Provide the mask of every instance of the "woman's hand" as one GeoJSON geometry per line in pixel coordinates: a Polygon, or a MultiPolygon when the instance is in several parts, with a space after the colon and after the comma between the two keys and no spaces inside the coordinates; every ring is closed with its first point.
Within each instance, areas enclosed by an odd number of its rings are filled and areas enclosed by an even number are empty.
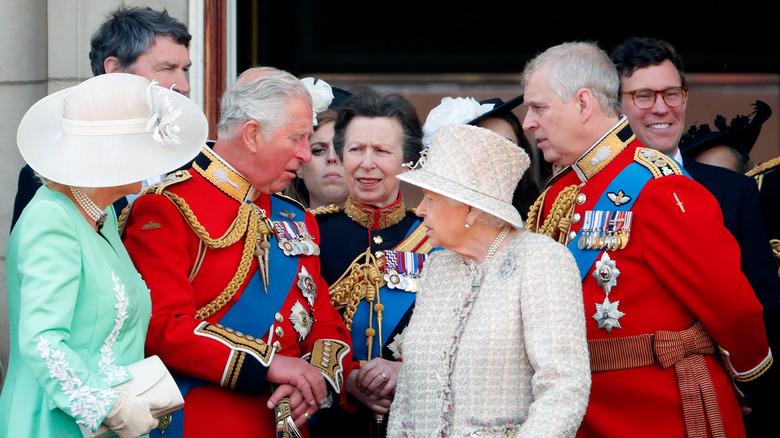
{"type": "Polygon", "coordinates": [[[151,410],[164,408],[170,404],[171,400],[148,400],[144,398],[131,396],[126,392],[122,392],[118,396],[109,412],[103,422],[110,429],[119,436],[123,438],[134,438],[145,435],[158,426],[158,420],[151,415],[151,410]]]}
{"type": "Polygon", "coordinates": [[[362,403],[377,413],[384,414],[388,412],[394,396],[397,381],[397,377],[401,366],[401,362],[393,362],[380,358],[375,358],[365,364],[358,370],[353,371],[347,378],[346,389],[362,403]]]}

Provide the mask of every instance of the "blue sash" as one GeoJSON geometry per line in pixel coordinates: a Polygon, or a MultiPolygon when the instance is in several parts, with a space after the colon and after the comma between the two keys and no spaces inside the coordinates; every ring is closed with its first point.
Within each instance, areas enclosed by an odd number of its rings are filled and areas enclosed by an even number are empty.
{"type": "MultiPolygon", "coordinates": [[[[274,321],[275,313],[279,311],[289,295],[291,284],[296,283],[299,265],[298,257],[286,256],[274,241],[270,241],[269,254],[269,281],[267,295],[264,290],[259,270],[255,274],[239,298],[218,322],[224,326],[259,339],[264,338],[274,321]]],[[[289,219],[278,214],[284,210],[299,212],[302,216],[304,212],[287,201],[271,196],[271,215],[269,219],[273,221],[289,221],[289,219]]]]}
{"type": "MultiPolygon", "coordinates": [[[[633,162],[622,170],[610,183],[593,208],[594,211],[629,211],[646,183],[652,178],[652,173],[647,170],[643,165],[633,162]],[[609,192],[616,193],[621,190],[631,196],[630,200],[624,204],[617,206],[605,195],[609,192]]],[[[567,246],[574,256],[579,268],[582,280],[584,280],[591,267],[603,249],[580,249],[577,245],[583,230],[582,226],[573,240],[571,240],[567,246]]]]}
{"type": "MultiPolygon", "coordinates": [[[[379,302],[384,306],[382,328],[382,347],[386,346],[390,336],[416,299],[416,293],[391,288],[384,286],[378,291],[379,302]]],[[[370,305],[365,300],[361,300],[352,319],[353,323],[351,333],[353,348],[353,360],[366,360],[368,356],[368,350],[365,331],[368,327],[370,305]]],[[[373,343],[371,357],[381,357],[378,339],[380,326],[377,320],[377,315],[375,311],[372,320],[372,326],[376,331],[376,336],[373,343]]],[[[405,237],[417,228],[420,223],[419,218],[409,229],[405,237]]]]}
{"type": "MultiPolygon", "coordinates": [[[[297,277],[299,262],[298,257],[290,257],[285,255],[275,242],[271,241],[269,252],[269,280],[268,291],[266,295],[262,282],[262,278],[257,271],[239,297],[219,320],[221,325],[254,337],[260,339],[265,337],[274,321],[275,313],[279,311],[289,295],[291,284],[297,282],[297,277]]],[[[282,199],[271,196],[271,215],[269,219],[273,221],[290,219],[277,215],[284,209],[303,215],[303,211],[293,204],[282,199]]],[[[174,376],[183,397],[189,390],[210,384],[211,382],[187,376],[174,376]]],[[[165,432],[164,438],[178,438],[182,436],[183,428],[183,409],[172,413],[172,423],[165,432]]],[[[161,436],[159,431],[154,429],[149,436],[161,436]]]]}

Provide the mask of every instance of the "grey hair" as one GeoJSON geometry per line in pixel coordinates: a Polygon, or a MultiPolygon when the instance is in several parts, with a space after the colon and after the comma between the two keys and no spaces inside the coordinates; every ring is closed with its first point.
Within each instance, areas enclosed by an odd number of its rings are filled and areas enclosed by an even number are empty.
{"type": "MultiPolygon", "coordinates": [[[[36,171],[33,171],[34,177],[37,180],[43,185],[51,189],[53,184],[66,187],[77,187],[75,186],[71,186],[64,184],[58,183],[47,178],[42,175],[36,171]]],[[[97,188],[93,187],[79,187],[82,191],[82,192],[88,196],[92,196],[96,192],[97,188]]]]}
{"type": "Polygon", "coordinates": [[[611,115],[620,116],[621,106],[618,96],[620,83],[616,68],[605,51],[592,42],[569,42],[552,47],[538,55],[526,64],[522,74],[522,81],[524,85],[530,75],[544,67],[550,67],[550,85],[563,102],[571,100],[579,89],[587,89],[593,94],[603,109],[611,115]]]}
{"type": "MultiPolygon", "coordinates": [[[[475,207],[471,206],[476,213],[475,221],[479,222],[487,226],[502,227],[509,225],[506,221],[475,207]]],[[[446,196],[443,196],[451,206],[459,207],[467,204],[456,200],[446,196]]]]}
{"type": "Polygon", "coordinates": [[[111,13],[109,17],[92,36],[89,57],[92,71],[95,76],[105,74],[104,61],[110,56],[116,57],[121,67],[125,68],[133,64],[139,56],[145,52],[155,41],[155,36],[167,36],[173,39],[176,43],[188,48],[191,37],[187,29],[186,25],[169,15],[166,10],[157,11],[147,7],[137,7],[133,8],[121,8],[111,13]]]}
{"type": "Polygon", "coordinates": [[[232,138],[238,133],[238,128],[246,122],[252,120],[257,121],[263,133],[265,140],[269,140],[272,132],[289,122],[287,109],[288,101],[295,98],[305,99],[311,106],[311,97],[305,85],[296,77],[285,71],[270,67],[256,67],[245,71],[237,79],[235,84],[222,96],[220,119],[216,129],[218,137],[228,139],[232,138]]]}

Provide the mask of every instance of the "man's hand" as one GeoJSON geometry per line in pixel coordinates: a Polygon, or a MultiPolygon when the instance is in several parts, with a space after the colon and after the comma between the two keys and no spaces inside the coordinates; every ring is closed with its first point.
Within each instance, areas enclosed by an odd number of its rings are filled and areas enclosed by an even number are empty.
{"type": "Polygon", "coordinates": [[[313,415],[321,405],[327,402],[327,389],[325,380],[320,371],[301,358],[290,357],[276,354],[267,373],[266,380],[279,386],[268,400],[268,408],[273,409],[285,395],[290,397],[292,416],[297,426],[301,427],[307,421],[306,414],[313,415]]]}
{"type": "Polygon", "coordinates": [[[276,388],[269,400],[267,405],[269,409],[273,409],[284,397],[289,397],[291,410],[291,416],[295,424],[298,428],[302,428],[308,420],[321,407],[317,405],[312,406],[305,402],[303,395],[293,386],[289,384],[283,384],[276,388]]]}

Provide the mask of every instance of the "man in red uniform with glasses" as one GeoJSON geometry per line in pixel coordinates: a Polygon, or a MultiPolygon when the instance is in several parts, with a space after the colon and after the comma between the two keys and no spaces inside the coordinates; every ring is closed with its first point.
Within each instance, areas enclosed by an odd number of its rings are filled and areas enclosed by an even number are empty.
{"type": "MultiPolygon", "coordinates": [[[[725,225],[739,245],[741,269],[763,307],[763,317],[768,341],[772,351],[777,351],[780,340],[780,279],[776,274],[776,267],[766,233],[760,203],[760,195],[756,183],[748,176],[719,167],[701,163],[680,152],[679,143],[686,126],[685,119],[688,95],[682,57],[669,42],[652,38],[630,37],[617,46],[609,55],[617,69],[621,87],[621,108],[638,139],[646,146],[657,150],[675,159],[693,179],[705,187],[718,201],[725,225]]],[[[772,367],[762,379],[764,383],[748,398],[743,398],[742,404],[746,406],[744,420],[748,437],[764,437],[767,433],[780,436],[780,427],[776,418],[777,394],[780,389],[780,378],[777,367],[772,367]]]]}

